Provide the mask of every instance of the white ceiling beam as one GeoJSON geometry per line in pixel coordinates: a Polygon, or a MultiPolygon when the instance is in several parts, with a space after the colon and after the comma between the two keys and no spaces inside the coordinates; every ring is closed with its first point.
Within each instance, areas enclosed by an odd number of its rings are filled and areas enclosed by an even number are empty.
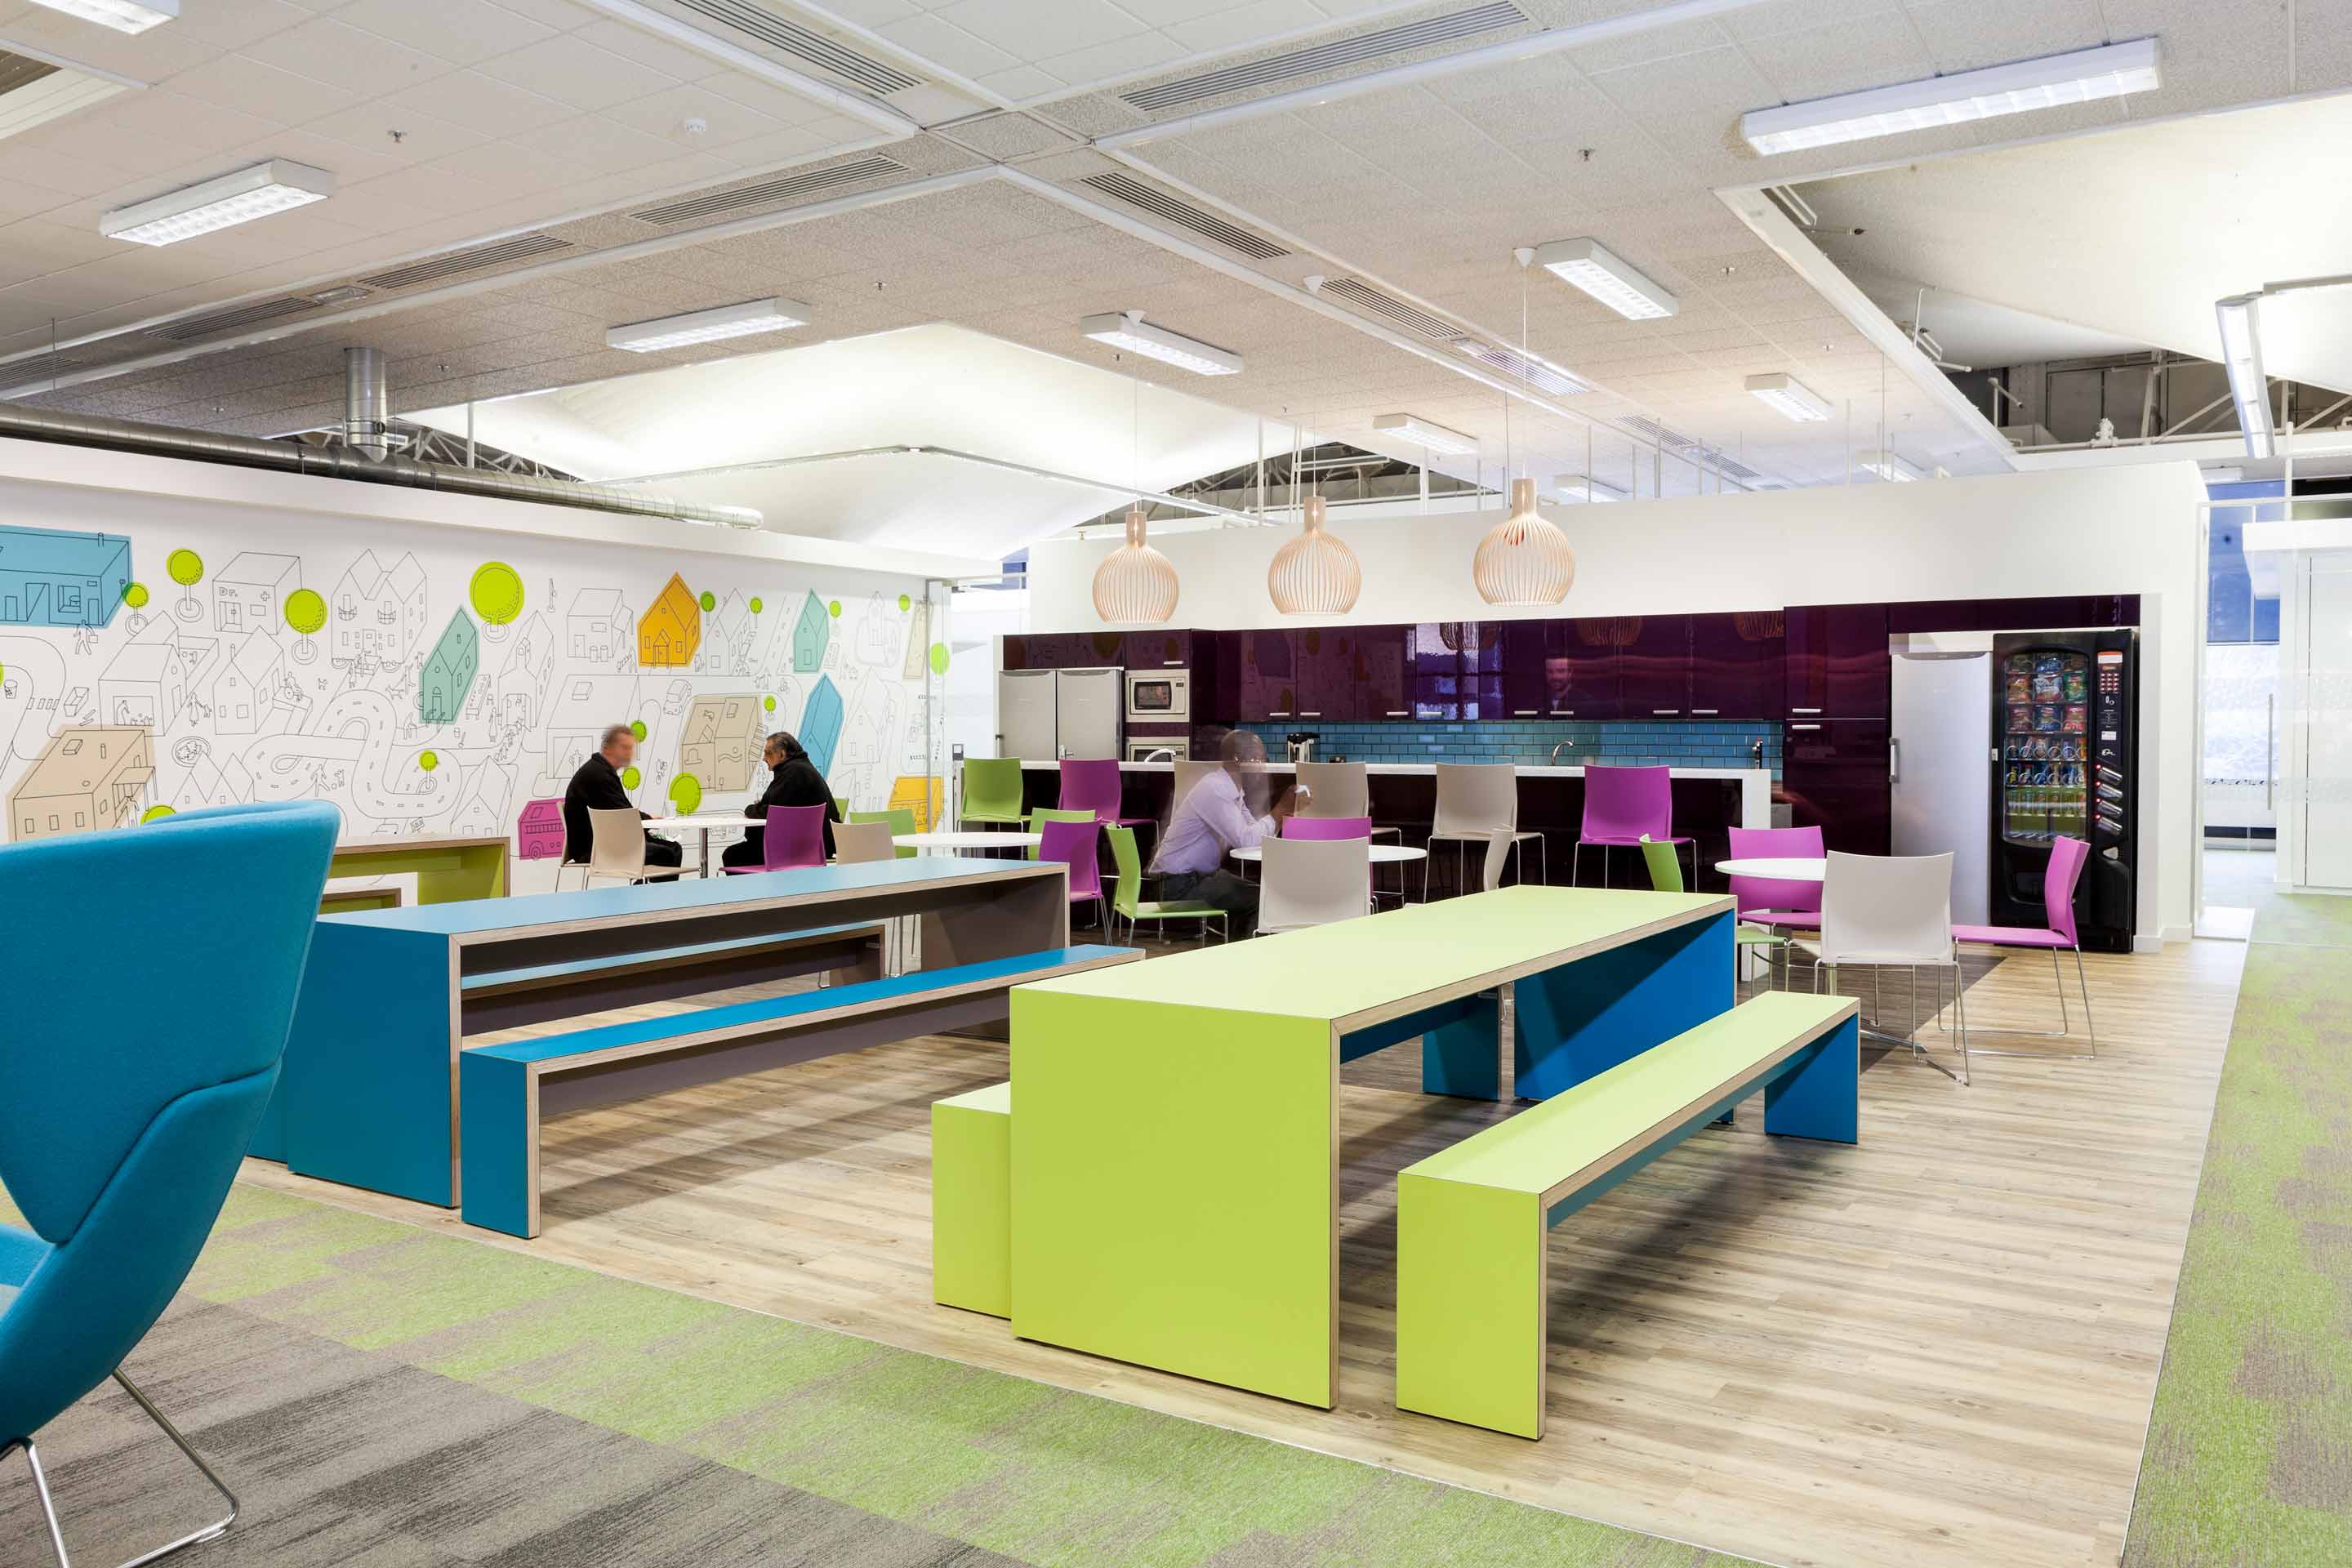
{"type": "Polygon", "coordinates": [[[667,39],[878,129],[911,137],[922,129],[915,121],[877,101],[808,75],[691,26],[675,16],[631,0],[579,0],[580,4],[622,22],[667,39]]]}

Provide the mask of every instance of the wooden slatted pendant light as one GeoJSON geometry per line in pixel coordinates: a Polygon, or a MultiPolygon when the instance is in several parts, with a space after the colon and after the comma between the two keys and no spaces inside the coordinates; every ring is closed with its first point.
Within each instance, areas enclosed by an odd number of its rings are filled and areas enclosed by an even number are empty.
{"type": "MultiPolygon", "coordinates": [[[[1535,480],[1529,477],[1511,479],[1509,512],[1480,541],[1474,556],[1474,584],[1485,603],[1498,606],[1558,605],[1573,587],[1577,562],[1565,532],[1538,510],[1535,480]]],[[[1531,362],[1528,348],[1526,274],[1535,254],[1526,247],[1515,252],[1522,274],[1522,333],[1521,365],[1524,388],[1527,367],[1531,362]]],[[[1505,397],[1506,474],[1510,464],[1510,398],[1505,397]]]]}
{"type": "Polygon", "coordinates": [[[1302,531],[1280,546],[1269,568],[1267,590],[1278,612],[1291,617],[1326,617],[1344,615],[1352,609],[1361,591],[1361,566],[1352,548],[1326,531],[1326,502],[1317,494],[1304,500],[1302,531]]]}
{"type": "Polygon", "coordinates": [[[1172,563],[1147,542],[1147,515],[1139,500],[1125,514],[1125,542],[1097,565],[1092,583],[1092,600],[1098,617],[1111,625],[1161,625],[1172,617],[1180,596],[1180,581],[1172,563]]]}

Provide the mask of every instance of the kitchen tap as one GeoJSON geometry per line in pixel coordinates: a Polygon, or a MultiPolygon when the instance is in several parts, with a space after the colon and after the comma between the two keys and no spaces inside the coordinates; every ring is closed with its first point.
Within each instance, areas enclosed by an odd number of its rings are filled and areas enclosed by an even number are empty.
{"type": "Polygon", "coordinates": [[[1557,743],[1551,748],[1549,765],[1558,766],[1559,752],[1564,749],[1572,751],[1576,743],[1573,740],[1565,740],[1557,743]]]}
{"type": "Polygon", "coordinates": [[[1760,770],[1766,766],[1764,753],[1766,742],[1763,738],[1759,737],[1750,742],[1750,751],[1753,767],[1760,770]]]}

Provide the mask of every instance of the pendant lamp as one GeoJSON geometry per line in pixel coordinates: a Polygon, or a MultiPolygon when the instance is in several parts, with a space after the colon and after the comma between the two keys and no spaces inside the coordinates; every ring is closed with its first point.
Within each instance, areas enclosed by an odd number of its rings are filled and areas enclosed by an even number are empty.
{"type": "Polygon", "coordinates": [[[1098,564],[1092,582],[1092,600],[1099,619],[1113,625],[1164,624],[1172,616],[1180,595],[1179,577],[1171,561],[1147,542],[1147,522],[1144,510],[1139,501],[1131,506],[1125,517],[1126,542],[1098,564]]]}
{"type": "Polygon", "coordinates": [[[1484,602],[1496,606],[1555,605],[1563,600],[1575,584],[1576,558],[1564,531],[1539,513],[1536,502],[1536,482],[1531,477],[1512,480],[1509,514],[1486,533],[1477,547],[1474,562],[1474,583],[1484,602]]]}
{"type": "Polygon", "coordinates": [[[1316,494],[1304,501],[1302,531],[1279,548],[1267,573],[1267,590],[1278,612],[1289,617],[1336,617],[1351,611],[1360,595],[1363,577],[1357,555],[1345,542],[1326,531],[1326,502],[1316,494]]]}

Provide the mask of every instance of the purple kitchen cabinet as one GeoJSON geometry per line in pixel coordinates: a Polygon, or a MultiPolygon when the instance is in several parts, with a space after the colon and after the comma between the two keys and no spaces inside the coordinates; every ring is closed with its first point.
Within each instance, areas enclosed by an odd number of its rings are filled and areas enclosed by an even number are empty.
{"type": "Polygon", "coordinates": [[[1891,678],[1887,607],[1884,604],[1791,607],[1785,612],[1786,713],[1790,720],[1887,717],[1889,710],[1891,678]]]}
{"type": "Polygon", "coordinates": [[[1684,616],[1654,616],[1619,618],[1617,647],[1619,660],[1621,716],[1630,720],[1685,718],[1692,704],[1692,647],[1690,617],[1684,616]]]}
{"type": "Polygon", "coordinates": [[[1609,617],[1582,617],[1549,622],[1542,704],[1546,717],[1593,721],[1623,718],[1618,621],[1609,617]]]}
{"type": "Polygon", "coordinates": [[[1409,672],[1412,627],[1385,625],[1357,628],[1355,657],[1357,719],[1373,721],[1408,719],[1412,712],[1409,672]]]}
{"type": "Polygon", "coordinates": [[[1239,633],[1241,653],[1238,681],[1239,720],[1244,722],[1282,721],[1295,719],[1298,704],[1298,678],[1291,632],[1275,628],[1255,628],[1239,633]]]}
{"type": "Polygon", "coordinates": [[[1754,720],[1780,718],[1785,701],[1783,668],[1784,620],[1780,611],[1698,615],[1689,617],[1692,652],[1689,717],[1696,719],[1754,720]]]}
{"type": "Polygon", "coordinates": [[[1890,847],[1890,724],[1884,719],[1792,719],[1785,725],[1782,792],[1790,805],[1793,826],[1821,826],[1826,847],[1853,854],[1887,855],[1890,847]]]}

